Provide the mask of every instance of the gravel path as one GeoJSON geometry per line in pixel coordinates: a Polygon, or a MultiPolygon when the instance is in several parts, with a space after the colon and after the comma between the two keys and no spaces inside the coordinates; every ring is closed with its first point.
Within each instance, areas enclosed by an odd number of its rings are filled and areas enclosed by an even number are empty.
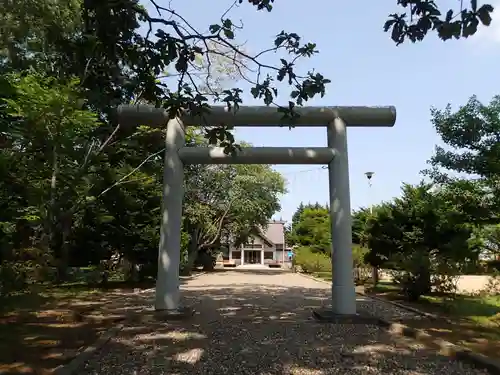
{"type": "MultiPolygon", "coordinates": [[[[188,322],[130,324],[87,363],[85,370],[80,374],[159,374],[182,375],[212,374],[216,375],[263,375],[286,374],[296,375],[359,374],[409,374],[415,375],[434,374],[488,374],[462,363],[437,355],[408,339],[395,339],[378,326],[327,324],[318,323],[311,319],[311,309],[321,307],[328,303],[329,285],[294,274],[268,270],[244,272],[235,271],[207,274],[187,282],[183,287],[184,299],[199,312],[188,322]]],[[[390,319],[406,316],[413,313],[398,309],[391,305],[360,298],[358,308],[390,319]]]]}

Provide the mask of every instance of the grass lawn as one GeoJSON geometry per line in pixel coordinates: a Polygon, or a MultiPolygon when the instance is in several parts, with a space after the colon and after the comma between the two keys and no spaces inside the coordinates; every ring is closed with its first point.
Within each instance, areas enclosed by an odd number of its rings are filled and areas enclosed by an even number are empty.
{"type": "Polygon", "coordinates": [[[135,285],[131,286],[123,283],[110,283],[106,289],[91,287],[84,284],[70,284],[55,286],[35,285],[28,291],[0,299],[0,374],[50,374],[55,368],[68,362],[77,354],[80,349],[93,343],[101,333],[124,318],[116,313],[116,308],[123,305],[129,301],[131,288],[148,288],[150,284],[135,285]]]}
{"type": "Polygon", "coordinates": [[[434,314],[448,319],[431,319],[409,320],[404,323],[415,328],[421,328],[448,341],[467,347],[477,352],[496,358],[500,357],[500,296],[480,296],[458,295],[453,298],[446,295],[436,295],[423,296],[420,301],[410,303],[405,301],[399,293],[397,285],[382,282],[375,288],[367,289],[367,293],[414,307],[420,310],[434,314]]]}

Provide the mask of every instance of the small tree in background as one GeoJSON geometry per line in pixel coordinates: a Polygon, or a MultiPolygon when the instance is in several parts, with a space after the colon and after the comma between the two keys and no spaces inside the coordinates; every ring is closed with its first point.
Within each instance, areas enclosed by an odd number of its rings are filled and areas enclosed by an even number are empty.
{"type": "Polygon", "coordinates": [[[331,232],[329,211],[328,209],[317,204],[304,207],[299,217],[298,221],[292,228],[290,236],[292,245],[309,247],[312,252],[318,252],[329,255],[331,250],[331,232]]]}
{"type": "Polygon", "coordinates": [[[402,191],[402,197],[377,208],[373,217],[368,220],[367,228],[368,242],[370,250],[370,257],[384,263],[401,272],[400,276],[396,281],[400,283],[407,298],[411,300],[415,300],[431,291],[433,275],[446,275],[453,277],[459,273],[467,260],[477,258],[478,254],[477,250],[470,242],[474,229],[462,214],[441,192],[432,190],[432,185],[422,183],[416,186],[404,185],[402,191]]]}

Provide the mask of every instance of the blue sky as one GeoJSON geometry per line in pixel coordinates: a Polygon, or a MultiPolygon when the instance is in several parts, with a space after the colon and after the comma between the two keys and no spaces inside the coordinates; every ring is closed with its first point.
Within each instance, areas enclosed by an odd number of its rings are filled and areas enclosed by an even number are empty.
{"type": "MultiPolygon", "coordinates": [[[[244,48],[251,54],[273,46],[274,36],[282,30],[298,33],[306,41],[316,42],[320,52],[317,56],[303,61],[298,68],[302,73],[314,68],[332,81],[324,98],[311,100],[308,105],[394,105],[397,109],[397,121],[394,128],[349,128],[348,141],[350,168],[351,204],[353,209],[398,196],[402,182],[417,183],[421,178],[420,171],[426,167],[426,162],[439,140],[430,122],[430,107],[443,108],[449,102],[455,107],[465,103],[471,95],[476,94],[480,100],[488,101],[493,95],[500,94],[500,76],[497,71],[500,58],[500,2],[492,26],[468,40],[443,42],[432,36],[418,44],[407,44],[397,47],[382,29],[388,14],[396,10],[395,0],[368,1],[364,0],[335,1],[315,0],[306,8],[301,0],[276,0],[273,12],[258,12],[245,2],[228,15],[235,22],[242,20],[244,28],[236,33],[237,41],[246,43],[244,48]],[[364,175],[365,171],[374,171],[373,186],[370,192],[364,175]]],[[[275,166],[287,180],[288,194],[281,198],[282,211],[274,217],[289,220],[300,202],[328,202],[327,171],[315,166],[292,166],[275,166]]],[[[258,146],[326,146],[326,130],[322,128],[273,129],[251,128],[239,128],[237,137],[258,146]]],[[[205,30],[210,24],[219,22],[220,16],[233,1],[173,0],[169,5],[196,27],[205,30]]],[[[442,7],[458,5],[458,0],[437,1],[442,7]]],[[[263,61],[277,65],[279,56],[271,55],[263,61]]],[[[245,95],[245,104],[262,104],[245,95]]],[[[288,102],[287,92],[283,91],[280,103],[288,102]]],[[[168,6],[169,2],[161,0],[159,4],[168,6]]]]}

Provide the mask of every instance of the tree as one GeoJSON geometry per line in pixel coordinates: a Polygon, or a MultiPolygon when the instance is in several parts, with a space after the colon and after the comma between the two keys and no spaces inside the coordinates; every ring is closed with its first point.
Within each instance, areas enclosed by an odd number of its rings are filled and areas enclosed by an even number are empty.
{"type": "MultiPolygon", "coordinates": [[[[209,34],[198,31],[171,7],[164,7],[151,0],[151,4],[159,16],[152,16],[134,0],[122,0],[114,2],[85,1],[84,21],[86,26],[85,34],[97,36],[97,42],[87,39],[83,43],[90,43],[96,56],[93,60],[87,59],[88,82],[96,83],[91,76],[97,74],[100,62],[96,65],[93,61],[105,61],[112,66],[118,66],[118,62],[131,71],[128,80],[144,98],[159,105],[166,105],[174,115],[180,108],[197,112],[207,110],[211,98],[224,103],[232,108],[237,108],[241,101],[241,88],[224,90],[223,94],[203,95],[193,81],[188,70],[197,55],[217,54],[217,50],[211,50],[207,42],[212,42],[245,58],[254,68],[257,74],[255,79],[248,79],[252,86],[251,93],[255,98],[262,99],[265,104],[275,104],[288,120],[294,117],[294,109],[316,95],[324,96],[326,84],[330,81],[319,73],[311,72],[301,74],[295,71],[297,59],[317,54],[317,46],[313,43],[302,44],[299,36],[295,33],[280,32],[275,39],[274,46],[258,54],[248,55],[235,43],[238,26],[225,13],[220,22],[209,26],[209,34]],[[157,75],[174,62],[179,76],[175,91],[157,80],[157,75]],[[283,106],[277,104],[278,90],[275,81],[286,81],[291,87],[289,103],[283,106]],[[263,56],[276,51],[291,55],[291,59],[281,58],[277,67],[261,63],[263,56]],[[145,22],[149,29],[145,37],[139,34],[137,20],[145,22]],[[150,38],[155,31],[156,42],[150,38]]],[[[422,40],[428,31],[435,30],[442,39],[465,37],[474,34],[479,23],[490,25],[492,8],[489,4],[478,8],[475,0],[471,1],[471,9],[459,8],[460,19],[456,18],[457,11],[450,10],[443,16],[434,1],[420,0],[414,2],[398,1],[399,5],[410,10],[411,20],[404,14],[393,14],[383,27],[386,31],[391,30],[393,40],[400,44],[407,38],[413,41],[422,40]]],[[[274,0],[254,0],[247,2],[259,11],[272,11],[274,0]]],[[[229,132],[219,132],[219,142],[233,142],[229,132]]],[[[209,138],[216,133],[212,128],[207,134],[209,138]]],[[[105,78],[111,81],[120,74],[105,78]]],[[[238,0],[231,7],[245,2],[238,0]]]]}
{"type": "Polygon", "coordinates": [[[293,234],[293,227],[295,227],[301,220],[301,216],[305,209],[308,208],[314,208],[318,209],[323,207],[317,202],[314,204],[309,203],[305,205],[301,202],[294,213],[292,217],[291,226],[286,228],[286,234],[285,232],[286,238],[286,240],[287,244],[292,245],[298,245],[295,238],[293,234]]]}
{"type": "Polygon", "coordinates": [[[284,179],[280,174],[267,165],[210,165],[206,166],[195,166],[188,175],[186,183],[185,216],[185,228],[191,238],[190,244],[188,268],[192,266],[200,251],[210,253],[221,246],[221,241],[231,238],[236,244],[244,242],[253,233],[259,228],[263,228],[274,213],[280,208],[279,201],[279,195],[285,193],[284,179]]]}
{"type": "Polygon", "coordinates": [[[295,225],[297,225],[300,219],[300,215],[301,215],[305,208],[305,207],[302,201],[294,213],[292,217],[291,223],[285,226],[284,231],[285,229],[285,240],[287,245],[294,245],[294,239],[292,235],[292,230],[295,225]]]}
{"type": "Polygon", "coordinates": [[[364,245],[366,242],[366,238],[365,227],[370,213],[369,209],[365,208],[361,208],[353,212],[352,217],[352,244],[364,245]]]}
{"type": "Polygon", "coordinates": [[[439,183],[446,184],[448,190],[452,190],[456,197],[461,197],[462,209],[474,217],[477,222],[498,223],[499,219],[500,187],[500,144],[499,140],[500,128],[500,96],[494,97],[489,104],[483,104],[474,96],[469,99],[468,103],[454,112],[449,104],[443,111],[433,108],[431,112],[433,125],[448,149],[436,145],[436,152],[429,161],[432,168],[423,172],[439,183]],[[465,175],[467,179],[457,176],[457,173],[465,175]]]}
{"type": "MultiPolygon", "coordinates": [[[[204,113],[212,102],[219,101],[235,109],[242,103],[240,88],[225,89],[222,93],[212,90],[203,83],[203,91],[196,83],[196,58],[202,56],[202,61],[209,61],[211,57],[224,55],[237,66],[242,59],[255,74],[255,78],[243,76],[251,85],[251,94],[266,104],[274,104],[289,122],[295,116],[294,109],[316,95],[324,95],[329,80],[319,73],[311,71],[304,74],[296,71],[297,61],[318,53],[315,43],[303,43],[295,32],[279,32],[272,47],[253,55],[247,53],[236,43],[239,25],[228,18],[233,6],[243,6],[244,0],[236,0],[222,16],[220,22],[209,25],[207,33],[196,29],[171,6],[161,6],[154,0],[147,1],[157,14],[150,14],[137,0],[89,1],[74,0],[70,2],[23,0],[14,4],[8,0],[3,0],[2,8],[7,10],[3,29],[8,31],[4,44],[9,52],[5,61],[17,70],[23,67],[18,60],[43,61],[46,69],[56,76],[77,76],[86,89],[90,107],[105,115],[114,106],[134,100],[144,100],[159,106],[168,107],[173,115],[181,109],[204,113]],[[288,82],[291,87],[288,103],[283,105],[277,104],[278,88],[275,82],[288,82]],[[174,66],[176,82],[167,83],[161,78],[167,68],[174,66]],[[263,57],[277,51],[279,62],[276,66],[263,63],[263,57]],[[148,29],[144,36],[139,30],[142,22],[148,29]],[[44,43],[31,43],[34,39],[44,43]]],[[[420,41],[432,30],[443,40],[472,36],[480,24],[490,25],[493,6],[486,4],[478,7],[477,0],[471,0],[469,9],[457,1],[457,7],[444,13],[434,1],[425,0],[396,2],[406,13],[392,13],[384,26],[385,31],[390,31],[392,38],[398,45],[406,40],[420,41]]],[[[206,136],[223,144],[234,142],[230,132],[224,128],[222,132],[209,127],[206,136]]],[[[261,12],[272,12],[274,0],[249,0],[248,5],[261,12]]]]}
{"type": "MultiPolygon", "coordinates": [[[[22,192],[28,190],[27,199],[19,209],[25,212],[21,215],[34,228],[38,228],[34,235],[36,243],[47,252],[53,249],[55,258],[61,260],[61,270],[66,268],[68,255],[68,237],[73,220],[67,214],[76,203],[65,200],[73,195],[73,191],[78,183],[78,170],[85,166],[85,161],[88,155],[85,143],[88,135],[98,127],[95,114],[81,109],[78,103],[78,81],[61,83],[54,79],[40,74],[19,75],[13,73],[5,76],[4,86],[8,86],[9,96],[3,98],[3,109],[4,118],[3,124],[4,144],[8,147],[1,157],[9,164],[15,161],[19,166],[12,171],[7,169],[3,171],[6,183],[16,185],[22,192]],[[31,186],[18,186],[19,181],[22,185],[29,182],[31,186]]],[[[6,185],[4,189],[13,189],[6,185]]]]}
{"type": "Polygon", "coordinates": [[[471,240],[475,228],[467,221],[467,216],[461,213],[453,202],[448,200],[441,192],[433,190],[431,184],[422,183],[416,186],[404,185],[402,189],[402,197],[378,207],[374,210],[374,215],[369,218],[366,228],[370,253],[369,257],[399,270],[403,273],[400,281],[406,294],[409,299],[417,299],[421,295],[431,291],[431,275],[435,274],[439,275],[451,272],[457,272],[469,262],[477,261],[479,250],[471,240]]]}
{"type": "Polygon", "coordinates": [[[482,228],[478,234],[481,241],[481,245],[485,250],[483,254],[488,260],[499,260],[500,254],[500,224],[495,225],[489,225],[482,228]]]}
{"type": "Polygon", "coordinates": [[[11,69],[22,71],[29,68],[33,68],[46,73],[53,72],[57,65],[62,63],[58,55],[59,41],[68,40],[82,25],[81,0],[56,1],[42,0],[23,0],[19,1],[5,0],[0,0],[0,6],[2,13],[0,20],[0,28],[3,32],[0,36],[0,70],[11,69]]]}
{"type": "Polygon", "coordinates": [[[403,8],[407,9],[409,12],[391,14],[383,27],[385,31],[391,31],[391,37],[398,45],[408,40],[413,42],[422,41],[427,35],[429,31],[436,31],[439,38],[445,41],[451,39],[468,38],[476,33],[480,24],[489,26],[492,20],[491,15],[493,8],[490,4],[484,4],[478,8],[477,0],[470,0],[470,9],[460,0],[458,8],[451,8],[447,10],[445,15],[438,6],[436,1],[422,0],[411,1],[407,0],[397,0],[397,4],[403,8]]]}
{"type": "Polygon", "coordinates": [[[309,205],[304,207],[297,223],[292,228],[290,237],[294,245],[305,247],[309,247],[314,252],[318,252],[329,255],[331,251],[331,231],[329,210],[316,204],[317,205],[309,205]]]}
{"type": "Polygon", "coordinates": [[[292,226],[293,226],[297,225],[300,221],[300,217],[304,211],[306,207],[303,203],[302,201],[294,213],[292,217],[292,226]]]}
{"type": "Polygon", "coordinates": [[[369,251],[366,247],[367,245],[367,235],[366,230],[367,222],[371,214],[370,210],[366,208],[362,208],[352,213],[352,232],[353,254],[354,256],[355,254],[354,248],[361,254],[355,256],[359,259],[358,263],[368,264],[372,266],[372,280],[374,285],[377,285],[379,281],[379,274],[378,269],[383,263],[377,256],[373,257],[374,253],[369,251]]]}
{"type": "MultiPolygon", "coordinates": [[[[15,259],[13,251],[25,248],[40,249],[46,254],[53,254],[62,275],[69,265],[78,266],[97,265],[117,254],[133,266],[137,264],[156,265],[163,162],[162,157],[164,145],[158,141],[157,133],[143,128],[122,135],[123,141],[110,140],[101,155],[93,155],[92,134],[99,127],[94,114],[74,107],[76,103],[74,82],[62,87],[53,80],[37,74],[28,75],[8,74],[5,86],[2,110],[2,134],[6,135],[0,155],[0,202],[2,209],[0,220],[2,259],[15,259]],[[60,227],[69,212],[68,227],[60,227]],[[88,167],[84,174],[78,172],[83,166],[88,167]]],[[[210,251],[219,245],[222,233],[230,231],[230,236],[243,238],[248,228],[264,226],[275,211],[279,209],[279,195],[285,192],[283,178],[268,165],[213,166],[194,166],[187,174],[188,193],[185,202],[185,233],[197,236],[195,249],[210,251]]],[[[188,144],[204,144],[192,130],[188,134],[188,144]]]]}
{"type": "Polygon", "coordinates": [[[268,224],[273,214],[282,209],[279,200],[280,196],[286,193],[285,181],[281,174],[272,169],[271,165],[236,165],[236,177],[232,181],[235,199],[234,210],[226,228],[226,233],[230,238],[234,238],[236,246],[247,241],[248,237],[262,231],[268,224]]]}

